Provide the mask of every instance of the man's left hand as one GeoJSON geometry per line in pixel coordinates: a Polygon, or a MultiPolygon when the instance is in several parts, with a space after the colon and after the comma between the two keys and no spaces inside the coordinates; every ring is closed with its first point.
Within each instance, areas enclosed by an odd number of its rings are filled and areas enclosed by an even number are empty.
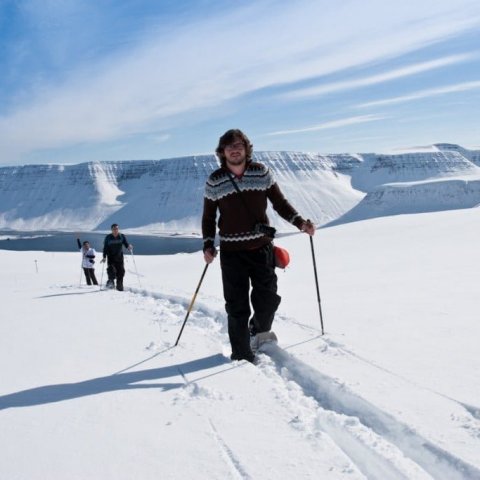
{"type": "Polygon", "coordinates": [[[315,233],[315,229],[316,231],[315,225],[309,220],[308,220],[302,224],[301,229],[304,232],[311,236],[313,236],[315,233]]]}

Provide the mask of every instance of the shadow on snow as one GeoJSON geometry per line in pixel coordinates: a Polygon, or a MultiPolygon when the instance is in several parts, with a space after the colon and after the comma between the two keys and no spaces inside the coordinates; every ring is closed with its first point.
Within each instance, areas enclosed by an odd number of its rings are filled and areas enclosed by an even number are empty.
{"type": "Polygon", "coordinates": [[[0,410],[10,408],[26,407],[58,402],[81,397],[122,390],[156,388],[165,391],[181,387],[185,385],[183,381],[179,383],[160,382],[143,384],[139,382],[163,379],[178,376],[180,371],[186,374],[216,367],[229,362],[223,355],[217,354],[181,364],[126,373],[119,373],[75,383],[68,383],[42,386],[0,396],[0,410]]]}

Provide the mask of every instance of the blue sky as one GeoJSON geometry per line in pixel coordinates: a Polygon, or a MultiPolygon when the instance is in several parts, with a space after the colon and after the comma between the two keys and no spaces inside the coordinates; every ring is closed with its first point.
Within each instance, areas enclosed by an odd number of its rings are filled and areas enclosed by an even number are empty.
{"type": "Polygon", "coordinates": [[[35,163],[75,163],[87,161],[166,158],[213,152],[220,135],[230,128],[241,128],[250,137],[256,150],[289,150],[323,152],[395,152],[403,148],[440,142],[458,143],[469,148],[480,147],[480,4],[477,0],[341,0],[249,1],[189,0],[0,0],[0,165],[35,163]]]}

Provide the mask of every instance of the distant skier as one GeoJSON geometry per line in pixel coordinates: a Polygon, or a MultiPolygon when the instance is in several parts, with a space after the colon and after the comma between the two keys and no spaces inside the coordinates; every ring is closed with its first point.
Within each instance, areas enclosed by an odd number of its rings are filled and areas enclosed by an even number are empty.
{"type": "Polygon", "coordinates": [[[133,246],[127,242],[126,236],[120,233],[118,224],[114,223],[111,227],[112,233],[107,235],[104,240],[103,255],[102,264],[107,257],[108,261],[107,271],[108,279],[106,286],[108,288],[115,288],[115,279],[116,281],[116,289],[123,292],[123,280],[125,273],[124,263],[123,246],[130,251],[133,251],[133,246]]]}
{"type": "Polygon", "coordinates": [[[81,243],[79,238],[77,238],[77,244],[80,251],[82,255],[82,266],[85,276],[87,285],[98,285],[98,283],[95,274],[94,266],[96,253],[95,249],[91,247],[88,241],[81,243]]]}
{"type": "Polygon", "coordinates": [[[277,293],[277,283],[272,240],[276,230],[269,226],[269,220],[266,213],[268,200],[280,216],[310,235],[314,235],[315,227],[309,220],[304,220],[284,197],[270,170],[265,165],[252,161],[253,146],[242,131],[235,129],[227,131],[220,139],[216,151],[222,166],[209,176],[205,188],[202,224],[204,258],[207,263],[211,263],[217,254],[214,247],[217,211],[220,213],[218,221],[220,241],[220,257],[224,295],[228,320],[228,331],[232,350],[231,359],[254,362],[254,352],[264,340],[277,340],[271,329],[272,323],[281,298],[277,293]],[[251,319],[250,299],[254,313],[251,319]],[[249,300],[250,283],[253,289],[249,300]]]}

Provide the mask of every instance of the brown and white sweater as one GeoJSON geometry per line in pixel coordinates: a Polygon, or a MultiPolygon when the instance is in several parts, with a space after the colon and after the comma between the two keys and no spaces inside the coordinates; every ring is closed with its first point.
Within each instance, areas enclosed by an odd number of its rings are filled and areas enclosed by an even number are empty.
{"type": "Polygon", "coordinates": [[[304,220],[286,199],[280,190],[269,168],[262,164],[255,162],[249,162],[242,177],[238,179],[224,167],[218,169],[209,176],[205,187],[202,229],[204,244],[204,250],[214,246],[216,227],[217,211],[219,211],[218,225],[220,240],[220,248],[226,250],[248,250],[262,247],[271,241],[269,237],[254,231],[255,224],[259,223],[270,224],[267,215],[267,198],[271,203],[274,209],[281,217],[300,228],[304,220]],[[238,193],[228,175],[233,178],[242,194],[238,193]]]}

